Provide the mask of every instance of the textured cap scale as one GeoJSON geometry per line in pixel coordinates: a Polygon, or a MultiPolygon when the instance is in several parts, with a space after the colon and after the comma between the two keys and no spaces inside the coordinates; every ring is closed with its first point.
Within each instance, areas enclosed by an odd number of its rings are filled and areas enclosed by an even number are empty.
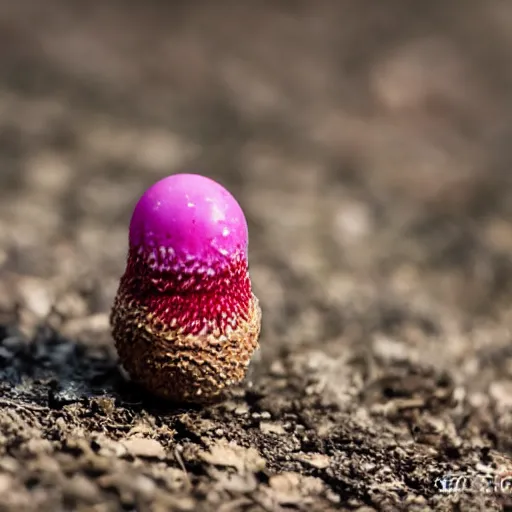
{"type": "Polygon", "coordinates": [[[247,263],[248,233],[245,217],[238,203],[221,185],[206,177],[192,174],[177,174],[161,180],[147,190],[136,205],[130,224],[128,261],[111,313],[112,331],[121,362],[133,379],[155,394],[177,401],[202,402],[212,400],[226,388],[242,380],[253,353],[258,346],[261,317],[258,301],[252,292],[247,263]]]}

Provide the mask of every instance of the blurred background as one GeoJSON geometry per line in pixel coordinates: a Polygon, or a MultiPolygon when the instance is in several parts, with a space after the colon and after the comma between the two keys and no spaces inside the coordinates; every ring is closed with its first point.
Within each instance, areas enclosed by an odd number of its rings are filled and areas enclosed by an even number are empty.
{"type": "MultiPolygon", "coordinates": [[[[237,492],[229,481],[224,492],[210,472],[187,475],[182,460],[168,452],[169,485],[162,485],[162,468],[151,461],[141,466],[121,457],[119,444],[132,434],[145,436],[154,457],[187,440],[193,445],[221,436],[258,449],[271,472],[293,471],[293,480],[265,480],[250,472],[255,492],[289,504],[289,493],[324,493],[328,503],[375,504],[378,494],[398,503],[405,496],[438,510],[433,480],[454,467],[475,467],[511,453],[512,397],[512,2],[501,0],[378,0],[126,2],[118,0],[0,0],[0,449],[12,455],[0,480],[0,494],[18,485],[12,508],[47,503],[51,511],[66,492],[70,506],[121,499],[138,506],[158,491],[165,511],[175,499],[177,474],[194,489],[214,489],[211,510],[237,492]],[[263,309],[262,364],[257,365],[252,388],[227,404],[200,412],[156,412],[148,416],[119,384],[108,323],[109,310],[124,267],[131,210],[146,187],[168,174],[186,171],[206,174],[226,186],[241,203],[249,221],[251,277],[263,309]],[[85,433],[96,436],[95,451],[116,480],[103,480],[82,465],[78,443],[85,433]],[[315,488],[303,484],[303,475],[315,475],[315,488]],[[263,412],[276,423],[259,424],[263,412]],[[405,442],[399,452],[395,438],[405,442]]],[[[197,510],[190,486],[181,486],[189,510],[197,510]]],[[[184,452],[185,463],[196,469],[207,464],[184,452]]]]}
{"type": "MultiPolygon", "coordinates": [[[[167,174],[183,171],[203,173],[225,184],[241,202],[250,222],[252,279],[264,306],[267,355],[290,344],[315,345],[341,339],[360,340],[378,324],[401,324],[400,315],[425,317],[437,332],[463,331],[478,322],[503,324],[509,317],[512,268],[511,181],[512,81],[512,4],[498,0],[431,1],[427,2],[390,1],[240,2],[85,2],[20,0],[0,2],[0,253],[3,308],[22,303],[22,322],[29,327],[48,315],[59,298],[92,279],[86,305],[65,306],[70,317],[93,316],[106,333],[106,315],[124,266],[129,216],[138,197],[146,187],[167,174]]],[[[462,358],[468,341],[454,352],[462,358]]]]}

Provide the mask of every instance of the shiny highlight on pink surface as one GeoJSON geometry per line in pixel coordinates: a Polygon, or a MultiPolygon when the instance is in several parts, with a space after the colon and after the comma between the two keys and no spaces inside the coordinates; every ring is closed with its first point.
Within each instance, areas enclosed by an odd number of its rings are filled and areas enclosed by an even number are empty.
{"type": "Polygon", "coordinates": [[[248,228],[242,209],[230,193],[211,179],[195,174],[176,174],[161,180],[147,190],[138,201],[131,218],[127,264],[119,285],[110,318],[112,333],[121,362],[132,379],[159,396],[176,401],[207,402],[219,397],[223,391],[243,380],[252,356],[257,347],[261,324],[261,311],[258,300],[252,292],[248,266],[248,228]]]}
{"type": "Polygon", "coordinates": [[[237,257],[247,258],[248,230],[244,214],[239,204],[229,192],[219,184],[204,176],[193,174],[175,174],[160,180],[147,190],[136,205],[130,224],[130,253],[137,252],[158,270],[179,270],[173,267],[189,264],[193,261],[207,266],[237,257]]]}

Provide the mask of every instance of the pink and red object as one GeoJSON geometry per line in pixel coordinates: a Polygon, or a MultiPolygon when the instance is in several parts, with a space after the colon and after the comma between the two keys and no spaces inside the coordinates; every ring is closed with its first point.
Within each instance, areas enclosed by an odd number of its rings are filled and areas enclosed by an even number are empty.
{"type": "Polygon", "coordinates": [[[248,228],[242,209],[232,195],[214,180],[195,174],[176,174],[163,179],[149,188],[138,201],[130,222],[128,260],[111,315],[114,337],[121,361],[133,378],[155,393],[177,400],[200,401],[217,395],[225,388],[242,379],[251,356],[258,345],[261,315],[257,299],[252,292],[248,269],[248,228]],[[147,362],[147,369],[140,362],[141,355],[147,362]],[[154,375],[160,368],[162,375],[154,375]]]}

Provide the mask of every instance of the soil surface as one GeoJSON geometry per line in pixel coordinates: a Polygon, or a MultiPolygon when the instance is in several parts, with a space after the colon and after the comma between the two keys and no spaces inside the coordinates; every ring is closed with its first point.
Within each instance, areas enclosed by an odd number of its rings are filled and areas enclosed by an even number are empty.
{"type": "Polygon", "coordinates": [[[498,0],[364,1],[159,2],[3,0],[0,7],[0,511],[199,511],[234,512],[360,510],[501,510],[512,505],[505,491],[476,485],[512,470],[512,251],[512,3],[498,0]],[[264,313],[260,360],[254,362],[249,380],[218,405],[181,408],[151,398],[120,375],[109,329],[108,314],[126,258],[128,218],[140,193],[157,179],[180,170],[199,172],[222,182],[240,200],[249,220],[251,276],[264,313]],[[467,475],[466,488],[450,494],[441,492],[445,476],[467,475]]]}

